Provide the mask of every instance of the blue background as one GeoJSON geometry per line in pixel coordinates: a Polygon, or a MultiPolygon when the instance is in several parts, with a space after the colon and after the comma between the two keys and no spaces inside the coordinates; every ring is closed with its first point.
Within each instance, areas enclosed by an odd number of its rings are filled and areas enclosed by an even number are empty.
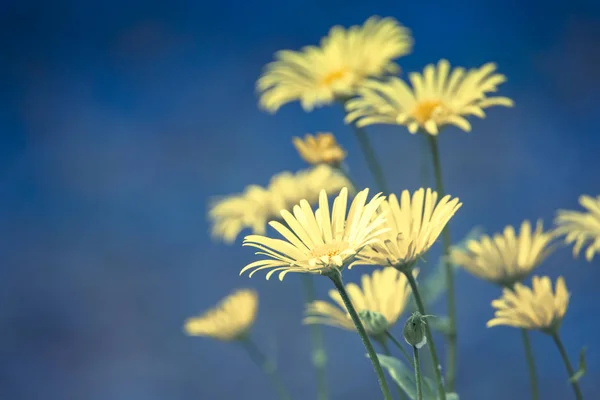
{"type": "MultiPolygon", "coordinates": [[[[255,258],[249,249],[210,242],[206,209],[211,196],[239,192],[248,183],[266,184],[273,173],[305,167],[291,144],[290,137],[317,131],[333,131],[348,152],[351,171],[362,187],[373,184],[360,151],[338,107],[327,107],[306,115],[296,102],[271,117],[257,109],[254,82],[275,51],[315,43],[335,24],[359,24],[372,15],[393,16],[412,29],[416,42],[414,53],[399,60],[405,71],[417,70],[445,56],[455,65],[471,67],[495,60],[509,79],[500,92],[516,101],[515,109],[491,108],[487,120],[473,120],[473,132],[443,131],[440,141],[447,190],[465,203],[451,225],[457,239],[479,224],[491,233],[526,219],[543,218],[548,226],[557,208],[578,208],[578,195],[599,193],[598,92],[600,88],[600,5],[592,1],[419,2],[327,0],[295,2],[221,0],[217,2],[108,0],[104,2],[59,1],[1,2],[0,7],[1,53],[0,142],[0,397],[14,399],[275,399],[267,380],[236,346],[182,335],[182,320],[208,307],[235,288],[247,286],[259,289],[262,309],[253,334],[260,345],[277,358],[281,372],[298,400],[315,398],[307,328],[301,325],[302,301],[299,279],[291,274],[283,283],[237,276],[240,268],[255,258]]],[[[457,386],[462,399],[528,399],[529,386],[518,330],[502,327],[486,330],[485,323],[493,313],[488,303],[500,293],[497,289],[460,272],[458,282],[460,368],[457,386]]],[[[590,264],[572,259],[569,247],[558,250],[538,271],[555,277],[564,273],[573,298],[561,332],[573,362],[581,345],[588,345],[589,369],[581,384],[588,399],[600,397],[599,258],[590,264]]],[[[324,327],[329,354],[328,372],[333,399],[363,399],[379,397],[376,380],[356,334],[324,327]]],[[[419,188],[421,139],[398,127],[377,126],[369,132],[395,191],[419,188]]],[[[563,365],[549,337],[533,333],[543,399],[572,399],[563,365]]],[[[325,297],[330,282],[317,278],[319,297],[325,297]]],[[[355,269],[345,274],[345,280],[355,280],[369,269],[355,269]]],[[[442,301],[434,312],[443,313],[442,301]]]]}

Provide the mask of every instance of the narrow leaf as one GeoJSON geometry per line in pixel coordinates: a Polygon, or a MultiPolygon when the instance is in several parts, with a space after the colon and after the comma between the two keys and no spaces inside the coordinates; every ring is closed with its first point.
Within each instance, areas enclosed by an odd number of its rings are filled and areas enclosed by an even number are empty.
{"type": "Polygon", "coordinates": [[[570,382],[576,382],[580,380],[584,375],[586,373],[587,367],[585,359],[585,353],[587,348],[583,347],[580,351],[579,358],[578,370],[575,373],[570,379],[570,382]]]}
{"type": "MultiPolygon", "coordinates": [[[[403,390],[407,394],[411,400],[417,400],[416,387],[415,372],[400,360],[396,358],[389,356],[377,354],[379,360],[382,367],[386,369],[391,377],[403,390]]],[[[426,377],[423,377],[423,400],[436,400],[435,383],[430,379],[426,377]]]]}

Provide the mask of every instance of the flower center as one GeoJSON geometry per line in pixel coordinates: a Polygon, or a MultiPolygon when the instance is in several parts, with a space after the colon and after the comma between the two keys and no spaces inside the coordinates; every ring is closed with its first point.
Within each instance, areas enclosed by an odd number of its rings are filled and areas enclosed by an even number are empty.
{"type": "Polygon", "coordinates": [[[325,76],[321,81],[321,85],[324,86],[330,86],[347,75],[349,71],[347,68],[340,68],[342,69],[335,70],[326,75],[325,76]]]}
{"type": "Polygon", "coordinates": [[[346,242],[331,242],[315,248],[310,252],[309,265],[313,267],[323,268],[326,267],[341,267],[349,254],[352,253],[349,249],[349,244],[346,242]]]}
{"type": "Polygon", "coordinates": [[[412,114],[415,120],[421,125],[434,117],[434,114],[438,114],[444,107],[443,103],[439,100],[427,100],[421,102],[417,104],[411,114],[412,114]]]}

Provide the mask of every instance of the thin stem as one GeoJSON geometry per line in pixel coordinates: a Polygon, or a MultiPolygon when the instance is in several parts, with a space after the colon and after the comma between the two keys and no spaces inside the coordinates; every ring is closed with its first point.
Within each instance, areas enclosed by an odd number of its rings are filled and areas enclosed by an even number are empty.
{"type": "Polygon", "coordinates": [[[273,385],[279,394],[279,397],[283,400],[290,400],[292,399],[276,369],[275,365],[270,361],[266,357],[259,349],[255,343],[248,336],[239,341],[255,364],[260,367],[263,371],[271,380],[273,385]]]}
{"type": "MultiPolygon", "coordinates": [[[[427,341],[430,351],[431,359],[433,366],[434,373],[437,389],[439,400],[446,400],[446,393],[444,387],[440,370],[440,364],[439,360],[429,325],[430,324],[425,324],[427,341]]],[[[403,271],[409,283],[419,311],[423,315],[428,315],[425,311],[424,307],[415,279],[410,271],[403,271]]]]}
{"type": "Polygon", "coordinates": [[[539,398],[537,378],[535,363],[528,332],[526,329],[521,329],[522,338],[527,362],[530,380],[531,388],[531,392],[532,400],[538,400],[539,398]]]}
{"type": "Polygon", "coordinates": [[[557,346],[563,360],[568,373],[569,379],[577,400],[584,399],[581,392],[577,381],[571,380],[575,373],[569,360],[567,353],[557,332],[552,334],[552,337],[557,346]]]}
{"type": "Polygon", "coordinates": [[[392,398],[390,391],[385,378],[384,372],[377,357],[376,353],[363,326],[359,316],[354,308],[348,295],[344,287],[342,280],[341,275],[337,270],[328,275],[334,284],[340,295],[348,312],[350,315],[366,349],[375,371],[377,375],[378,381],[385,400],[391,400],[392,398]]]}
{"type": "MultiPolygon", "coordinates": [[[[382,348],[384,352],[385,355],[390,356],[391,356],[391,353],[388,346],[387,347],[387,342],[386,337],[382,337],[378,342],[382,348]]],[[[404,400],[407,398],[406,395],[400,385],[395,381],[395,387],[398,392],[399,396],[402,400],[404,400]]]]}
{"type": "Polygon", "coordinates": [[[416,346],[412,346],[413,348],[414,362],[415,368],[416,390],[417,388],[417,400],[421,400],[423,399],[422,390],[421,373],[420,369],[419,352],[418,348],[416,346]]]}
{"type": "Polygon", "coordinates": [[[365,130],[353,124],[355,134],[360,145],[367,163],[368,167],[372,174],[378,187],[378,189],[386,195],[390,193],[384,176],[383,171],[368,137],[365,130]]]}
{"type": "MultiPolygon", "coordinates": [[[[456,373],[457,353],[456,307],[455,305],[454,282],[454,275],[452,265],[449,260],[449,251],[451,243],[451,234],[447,225],[442,232],[443,246],[443,258],[446,270],[447,303],[449,320],[449,332],[446,334],[448,343],[447,350],[447,364],[446,379],[449,391],[453,391],[456,373]]],[[[437,140],[436,136],[424,133],[427,137],[429,142],[432,155],[436,185],[436,190],[440,198],[445,195],[439,151],[437,140]]]]}
{"type": "Polygon", "coordinates": [[[411,366],[413,361],[412,358],[404,348],[400,342],[388,331],[387,330],[386,335],[396,346],[402,353],[411,366]]]}
{"type": "MultiPolygon", "coordinates": [[[[311,324],[310,327],[312,347],[312,362],[316,371],[317,389],[317,400],[327,400],[328,396],[326,373],[326,368],[327,358],[324,344],[322,331],[319,325],[315,324],[311,324]]],[[[307,274],[301,274],[305,295],[305,301],[309,303],[315,300],[313,277],[307,274]]]]}

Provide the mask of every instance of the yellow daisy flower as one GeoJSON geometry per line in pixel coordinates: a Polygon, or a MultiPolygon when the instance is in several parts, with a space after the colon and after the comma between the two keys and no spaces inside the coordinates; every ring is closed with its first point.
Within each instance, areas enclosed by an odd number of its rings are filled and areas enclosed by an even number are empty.
{"type": "Polygon", "coordinates": [[[258,295],[254,290],[248,289],[242,289],[234,292],[225,298],[215,307],[196,317],[192,317],[186,320],[184,326],[184,330],[187,335],[194,336],[203,336],[212,338],[223,341],[232,341],[242,339],[247,333],[252,326],[256,318],[258,306],[258,295]]]}
{"type": "Polygon", "coordinates": [[[247,228],[251,229],[254,234],[265,234],[268,220],[280,218],[280,210],[285,209],[289,210],[302,199],[306,199],[309,203],[314,204],[318,201],[319,192],[323,189],[329,194],[337,193],[343,187],[351,186],[350,181],[343,175],[327,165],[320,165],[313,168],[300,171],[296,173],[284,172],[275,175],[266,188],[256,185],[249,185],[243,193],[224,197],[212,202],[209,212],[209,217],[212,223],[212,236],[228,243],[233,243],[241,231],[247,228]]]}
{"type": "Polygon", "coordinates": [[[378,236],[386,230],[382,228],[385,221],[385,215],[376,216],[376,211],[384,199],[380,194],[375,195],[371,200],[367,202],[368,189],[359,192],[354,199],[347,214],[348,189],[343,188],[333,202],[331,215],[327,195],[324,190],[320,193],[318,210],[314,213],[308,201],[302,200],[299,205],[293,206],[293,214],[286,210],[281,210],[281,215],[287,226],[277,221],[270,221],[270,225],[283,236],[285,240],[256,235],[246,236],[243,245],[257,248],[261,251],[255,253],[269,257],[268,258],[253,262],[242,269],[240,275],[249,270],[251,276],[259,270],[271,269],[266,276],[266,280],[277,271],[281,281],[288,272],[327,274],[335,270],[340,271],[355,259],[358,254],[367,246],[379,242],[378,236]]]}
{"type": "Polygon", "coordinates": [[[422,73],[410,73],[409,77],[412,88],[403,80],[393,77],[386,81],[369,80],[364,82],[358,90],[358,96],[346,102],[347,115],[345,119],[347,123],[356,122],[357,126],[362,127],[373,124],[395,124],[406,125],[409,131],[414,134],[420,129],[432,135],[437,135],[443,126],[454,125],[467,132],[471,130],[471,126],[466,117],[472,115],[482,118],[486,117],[483,108],[499,105],[509,107],[513,106],[513,101],[505,97],[487,97],[488,93],[496,92],[500,84],[506,81],[506,76],[496,73],[496,64],[488,63],[480,67],[467,70],[461,67],[451,70],[448,60],[441,60],[437,65],[431,64],[427,65],[422,73]]]}
{"type": "Polygon", "coordinates": [[[551,245],[555,235],[550,231],[543,231],[542,221],[537,222],[536,229],[532,233],[532,226],[528,220],[522,222],[518,235],[512,226],[506,226],[502,234],[497,234],[492,237],[484,235],[478,240],[470,240],[464,249],[452,249],[450,255],[452,262],[462,267],[470,273],[482,279],[504,286],[511,286],[516,282],[522,281],[534,269],[539,266],[554,249],[551,245]]]}
{"type": "MultiPolygon", "coordinates": [[[[361,277],[361,287],[353,283],[346,284],[346,290],[356,311],[369,310],[380,314],[385,317],[388,327],[394,326],[407,305],[411,290],[405,275],[393,268],[385,268],[381,270],[376,270],[370,275],[366,274],[361,277]]],[[[305,324],[324,324],[352,331],[356,329],[339,293],[337,290],[330,290],[329,295],[337,306],[325,301],[315,301],[307,305],[306,312],[305,324]]],[[[373,332],[368,324],[364,324],[368,334],[372,336],[379,336],[382,332],[373,332]]],[[[412,274],[416,276],[417,271],[412,274]]]]}
{"type": "Polygon", "coordinates": [[[348,29],[335,25],[321,41],[320,46],[308,46],[299,51],[284,50],[276,53],[276,61],[269,63],[257,83],[257,90],[261,93],[259,105],[269,112],[275,113],[283,104],[298,100],[305,111],[309,111],[318,106],[329,104],[337,100],[353,95],[358,85],[367,77],[379,77],[389,73],[396,73],[400,70],[392,60],[409,53],[412,48],[412,39],[409,31],[392,18],[380,18],[375,16],[370,18],[361,26],[353,26],[348,29]]]}
{"type": "Polygon", "coordinates": [[[574,257],[577,257],[583,246],[587,245],[585,256],[587,261],[591,261],[597,251],[600,253],[600,195],[595,198],[583,194],[579,199],[581,206],[588,210],[585,212],[566,210],[559,210],[555,219],[555,223],[557,226],[556,233],[560,235],[566,235],[565,240],[567,244],[575,243],[573,250],[574,257]]]}
{"type": "Polygon", "coordinates": [[[534,276],[532,289],[520,283],[516,283],[513,290],[505,287],[502,298],[492,301],[492,306],[496,309],[494,318],[487,322],[487,327],[503,325],[527,329],[538,329],[550,334],[557,331],[567,310],[570,297],[563,276],[557,279],[555,292],[553,292],[552,283],[549,277],[542,277],[534,276]]]}
{"type": "Polygon", "coordinates": [[[318,133],[315,135],[306,134],[304,139],[297,137],[293,137],[293,143],[302,159],[309,164],[315,165],[323,163],[338,166],[346,157],[346,153],[337,143],[334,134],[328,133],[318,133]]]}
{"type": "Polygon", "coordinates": [[[438,201],[438,194],[430,189],[425,190],[421,188],[414,193],[412,199],[409,190],[402,191],[400,202],[394,193],[381,204],[380,211],[386,215],[385,227],[389,229],[386,233],[382,235],[381,240],[365,249],[359,256],[355,264],[368,264],[394,267],[400,269],[411,268],[419,257],[423,256],[427,252],[437,239],[446,225],[455,213],[462,205],[457,198],[452,198],[448,195],[438,201]]]}

